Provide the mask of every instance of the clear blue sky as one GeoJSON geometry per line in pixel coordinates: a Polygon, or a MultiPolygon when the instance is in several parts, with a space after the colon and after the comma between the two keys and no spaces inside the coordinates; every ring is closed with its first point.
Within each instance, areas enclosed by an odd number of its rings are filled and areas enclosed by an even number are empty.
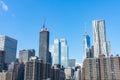
{"type": "Polygon", "coordinates": [[[92,33],[92,20],[104,19],[106,22],[106,28],[107,40],[111,40],[112,52],[115,54],[120,54],[119,44],[120,38],[119,36],[120,32],[120,0],[0,0],[0,35],[7,35],[14,38],[18,40],[18,44],[17,55],[19,50],[26,49],[30,49],[32,48],[36,50],[36,55],[38,55],[39,33],[44,21],[45,18],[46,20],[46,27],[49,29],[50,33],[50,44],[54,44],[53,43],[54,38],[66,38],[69,46],[69,56],[70,58],[74,58],[79,62],[81,63],[84,55],[83,52],[83,35],[85,31],[84,25],[86,28],[87,33],[91,36],[91,43],[93,43],[92,38],[93,38],[92,33]]]}

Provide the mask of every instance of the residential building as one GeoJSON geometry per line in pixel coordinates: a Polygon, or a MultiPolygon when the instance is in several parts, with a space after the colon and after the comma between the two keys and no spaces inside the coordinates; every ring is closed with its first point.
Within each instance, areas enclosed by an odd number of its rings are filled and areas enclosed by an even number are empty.
{"type": "Polygon", "coordinates": [[[102,54],[97,58],[86,58],[83,63],[82,70],[81,80],[120,80],[120,75],[119,77],[120,73],[120,57],[118,56],[112,57],[114,56],[108,57],[104,57],[106,56],[102,54]]]}

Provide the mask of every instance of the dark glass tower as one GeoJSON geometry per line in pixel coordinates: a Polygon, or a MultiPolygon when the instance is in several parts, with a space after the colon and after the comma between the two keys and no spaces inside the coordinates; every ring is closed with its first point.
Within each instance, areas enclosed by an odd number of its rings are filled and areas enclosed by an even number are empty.
{"type": "Polygon", "coordinates": [[[48,57],[49,51],[49,30],[48,32],[47,28],[45,28],[44,24],[43,27],[40,32],[39,43],[39,58],[44,61],[42,62],[45,63],[49,62],[48,59],[49,61],[48,57]]]}

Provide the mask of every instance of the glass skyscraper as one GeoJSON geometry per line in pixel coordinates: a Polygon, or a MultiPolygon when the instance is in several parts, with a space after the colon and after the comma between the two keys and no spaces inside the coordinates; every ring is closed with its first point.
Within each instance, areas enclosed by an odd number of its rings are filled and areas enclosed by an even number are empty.
{"type": "Polygon", "coordinates": [[[68,62],[69,58],[67,57],[69,57],[68,53],[68,49],[67,42],[65,39],[60,39],[61,47],[61,66],[62,64],[65,68],[68,67],[68,62]]]}
{"type": "Polygon", "coordinates": [[[94,57],[98,57],[100,53],[101,54],[107,55],[106,44],[106,34],[105,25],[105,21],[103,20],[94,20],[93,23],[93,28],[94,32],[93,30],[94,38],[94,57]]]}
{"type": "Polygon", "coordinates": [[[5,51],[6,55],[5,56],[5,61],[6,63],[10,63],[16,60],[16,56],[17,44],[17,40],[14,39],[7,36],[0,36],[0,50],[1,50],[5,51]]]}
{"type": "Polygon", "coordinates": [[[43,27],[41,31],[40,30],[40,35],[39,39],[40,37],[39,41],[40,39],[39,44],[39,58],[44,61],[42,62],[45,63],[50,62],[48,61],[49,59],[48,60],[49,50],[49,31],[45,28],[44,24],[43,27]]]}
{"type": "Polygon", "coordinates": [[[54,39],[54,50],[53,54],[54,52],[53,56],[54,54],[53,59],[53,63],[56,64],[61,64],[61,56],[60,43],[59,39],[54,39]]]}
{"type": "Polygon", "coordinates": [[[68,67],[68,58],[69,60],[68,55],[68,50],[67,41],[64,39],[59,39],[61,40],[57,39],[54,39],[54,45],[50,47],[50,51],[52,54],[52,58],[53,66],[55,64],[59,64],[65,67],[68,67]]]}
{"type": "Polygon", "coordinates": [[[83,43],[84,49],[85,59],[87,56],[87,51],[90,47],[91,46],[90,41],[90,36],[88,35],[84,35],[84,42],[83,43]]]}

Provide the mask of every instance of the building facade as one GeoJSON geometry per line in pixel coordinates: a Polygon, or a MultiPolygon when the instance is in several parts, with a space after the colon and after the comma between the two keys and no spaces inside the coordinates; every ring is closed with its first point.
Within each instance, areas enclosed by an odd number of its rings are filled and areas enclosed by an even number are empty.
{"type": "Polygon", "coordinates": [[[14,39],[7,36],[0,36],[0,50],[2,50],[6,52],[5,59],[6,64],[7,63],[11,63],[11,62],[15,61],[16,57],[17,44],[17,40],[14,39]]]}
{"type": "Polygon", "coordinates": [[[106,59],[105,55],[100,55],[99,58],[86,58],[83,63],[82,70],[81,80],[120,80],[120,75],[119,77],[120,73],[120,57],[118,56],[112,57],[114,56],[108,57],[106,59]]]}
{"type": "Polygon", "coordinates": [[[33,49],[30,49],[26,50],[20,50],[19,53],[19,61],[21,62],[25,62],[29,61],[29,60],[31,56],[35,56],[35,50],[33,49]]]}

